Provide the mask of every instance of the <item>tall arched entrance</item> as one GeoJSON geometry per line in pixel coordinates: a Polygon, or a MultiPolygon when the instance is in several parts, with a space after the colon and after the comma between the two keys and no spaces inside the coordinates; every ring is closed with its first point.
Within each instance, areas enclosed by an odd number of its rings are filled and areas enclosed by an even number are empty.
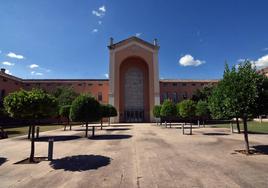
{"type": "Polygon", "coordinates": [[[138,57],[129,57],[123,61],[120,67],[120,122],[149,122],[149,92],[148,67],[146,62],[142,59],[138,57]]]}

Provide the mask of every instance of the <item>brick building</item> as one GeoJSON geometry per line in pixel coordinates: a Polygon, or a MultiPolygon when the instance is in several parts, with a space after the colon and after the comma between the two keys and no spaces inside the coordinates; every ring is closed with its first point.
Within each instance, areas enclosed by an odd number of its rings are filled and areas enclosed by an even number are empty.
{"type": "Polygon", "coordinates": [[[166,99],[170,99],[175,102],[178,102],[184,99],[189,99],[193,96],[197,89],[200,89],[207,85],[216,84],[219,80],[159,80],[158,61],[158,56],[159,46],[156,39],[152,44],[136,37],[132,37],[114,44],[112,37],[108,46],[110,55],[109,70],[109,79],[22,79],[5,73],[5,69],[1,69],[0,76],[0,101],[9,93],[21,89],[29,90],[33,88],[40,88],[49,92],[54,91],[56,88],[64,86],[73,88],[76,93],[91,93],[100,103],[109,103],[115,106],[119,112],[117,117],[112,120],[115,122],[148,122],[154,120],[152,112],[154,105],[160,104],[166,99]]]}

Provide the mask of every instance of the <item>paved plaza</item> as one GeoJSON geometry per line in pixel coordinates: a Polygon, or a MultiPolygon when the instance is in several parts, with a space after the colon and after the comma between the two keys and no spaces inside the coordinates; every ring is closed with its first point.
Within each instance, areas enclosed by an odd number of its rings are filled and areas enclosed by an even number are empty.
{"type": "Polygon", "coordinates": [[[49,188],[62,187],[68,187],[73,188],[77,187],[94,188],[108,187],[119,188],[130,188],[134,187],[141,188],[160,187],[158,188],[181,187],[259,187],[268,187],[268,157],[267,153],[268,141],[268,135],[262,134],[253,134],[249,136],[251,146],[264,151],[264,154],[249,156],[234,152],[235,150],[244,149],[243,135],[231,134],[227,128],[193,128],[193,135],[182,135],[181,130],[176,128],[166,128],[148,124],[119,124],[96,131],[96,137],[92,139],[84,138],[84,127],[77,126],[71,131],[58,130],[40,133],[41,138],[36,144],[36,157],[42,157],[47,156],[47,137],[54,137],[54,162],[44,161],[37,164],[13,164],[28,157],[30,150],[30,143],[24,136],[4,140],[0,140],[0,172],[0,188],[17,187],[45,187],[49,188]]]}

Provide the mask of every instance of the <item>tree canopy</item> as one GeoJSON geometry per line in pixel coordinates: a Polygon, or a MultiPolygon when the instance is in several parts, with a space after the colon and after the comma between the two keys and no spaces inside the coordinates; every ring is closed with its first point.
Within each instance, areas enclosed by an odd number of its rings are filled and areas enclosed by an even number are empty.
{"type": "Polygon", "coordinates": [[[162,105],[161,108],[161,109],[160,113],[161,117],[169,118],[175,116],[176,116],[176,106],[172,103],[173,102],[169,100],[165,100],[162,105]]]}
{"type": "Polygon", "coordinates": [[[30,91],[29,91],[22,90],[12,93],[5,97],[4,102],[4,106],[6,111],[11,117],[25,119],[37,119],[50,117],[56,114],[56,113],[58,106],[57,100],[52,96],[39,89],[34,89],[30,91]]]}
{"type": "Polygon", "coordinates": [[[153,109],[153,113],[154,117],[159,118],[161,117],[161,105],[155,105],[153,109]]]}
{"type": "Polygon", "coordinates": [[[179,115],[183,118],[191,118],[195,116],[195,102],[191,100],[187,99],[189,100],[183,100],[183,101],[179,103],[179,115]]]}
{"type": "Polygon", "coordinates": [[[205,101],[200,100],[200,101],[197,102],[196,106],[196,110],[195,112],[196,116],[204,118],[204,117],[208,117],[209,115],[209,111],[207,102],[205,101]]]}
{"type": "Polygon", "coordinates": [[[74,91],[72,87],[58,87],[54,93],[53,91],[53,94],[56,98],[58,100],[59,106],[71,105],[73,100],[79,95],[74,91]]]}

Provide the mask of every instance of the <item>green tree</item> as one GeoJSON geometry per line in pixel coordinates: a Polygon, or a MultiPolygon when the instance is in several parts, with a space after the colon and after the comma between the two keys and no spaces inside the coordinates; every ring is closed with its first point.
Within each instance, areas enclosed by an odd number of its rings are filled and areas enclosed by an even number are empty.
{"type": "Polygon", "coordinates": [[[252,66],[251,62],[245,61],[244,63],[239,65],[238,68],[232,67],[232,70],[229,69],[228,65],[226,65],[223,78],[220,82],[216,91],[214,91],[212,96],[210,100],[210,106],[211,104],[215,105],[209,109],[218,109],[217,112],[220,116],[227,116],[241,118],[243,121],[244,132],[245,146],[246,151],[249,155],[249,146],[248,135],[247,122],[248,118],[252,117],[259,113],[259,102],[262,95],[264,79],[264,77],[256,72],[256,68],[252,66]],[[217,101],[217,103],[212,102],[217,101]],[[221,101],[220,104],[218,102],[221,101]]]}
{"type": "MultiPolygon", "coordinates": [[[[117,112],[114,106],[113,106],[109,104],[102,104],[101,106],[101,110],[102,118],[108,118],[108,123],[110,126],[110,117],[114,117],[117,116],[117,112]]],[[[102,128],[102,120],[101,122],[101,130],[102,128]]]]}
{"type": "Polygon", "coordinates": [[[58,87],[53,94],[56,98],[58,100],[59,106],[71,105],[73,101],[78,95],[73,89],[72,87],[58,87]]]}
{"type": "Polygon", "coordinates": [[[196,91],[192,98],[193,101],[197,102],[201,100],[204,101],[208,101],[209,96],[210,97],[215,86],[214,86],[210,84],[211,85],[208,85],[201,89],[196,90],[196,91]]]}
{"type": "MultiPolygon", "coordinates": [[[[67,125],[69,125],[70,127],[69,126],[70,131],[72,129],[71,127],[70,120],[69,116],[70,118],[70,111],[71,105],[63,105],[65,106],[61,106],[59,111],[59,115],[62,117],[66,118],[67,120],[67,125]]],[[[64,126],[64,132],[66,129],[66,123],[64,126]]]]}
{"type": "MultiPolygon", "coordinates": [[[[153,109],[153,114],[155,118],[161,118],[161,105],[155,105],[153,109]]],[[[158,120],[157,123],[158,125],[158,120]]]]}
{"type": "Polygon", "coordinates": [[[207,119],[209,115],[209,111],[207,102],[205,101],[199,100],[201,101],[198,101],[196,105],[196,109],[195,113],[198,118],[203,121],[203,127],[205,123],[204,124],[205,119],[207,119]]]}
{"type": "MultiPolygon", "coordinates": [[[[169,120],[170,124],[170,128],[171,126],[171,118],[176,116],[176,107],[172,102],[171,100],[165,100],[162,105],[161,107],[160,116],[166,118],[164,119],[169,120]]],[[[165,125],[167,126],[166,122],[165,120],[165,125]]]]}
{"type": "Polygon", "coordinates": [[[109,110],[109,114],[108,121],[110,126],[110,118],[112,117],[116,117],[118,115],[117,112],[116,108],[113,106],[109,104],[108,103],[109,110]]]}
{"type": "Polygon", "coordinates": [[[192,134],[192,120],[195,116],[195,113],[196,105],[194,101],[187,99],[189,100],[183,100],[183,101],[179,103],[179,115],[183,118],[185,118],[189,120],[190,122],[190,134],[192,134]]]}
{"type": "Polygon", "coordinates": [[[72,120],[72,121],[85,122],[86,124],[86,128],[85,137],[89,136],[88,135],[88,123],[91,122],[95,122],[100,120],[101,118],[101,110],[100,103],[93,97],[89,95],[85,94],[82,94],[76,98],[72,103],[72,105],[70,111],[70,116],[72,120]]]}
{"type": "Polygon", "coordinates": [[[35,145],[35,127],[38,120],[42,118],[46,118],[54,116],[56,114],[56,110],[58,105],[57,100],[52,96],[39,89],[34,89],[30,91],[21,90],[10,94],[4,99],[4,106],[6,111],[11,117],[16,118],[31,120],[34,122],[31,126],[32,139],[31,140],[31,151],[29,160],[30,162],[34,162],[35,145]]]}

